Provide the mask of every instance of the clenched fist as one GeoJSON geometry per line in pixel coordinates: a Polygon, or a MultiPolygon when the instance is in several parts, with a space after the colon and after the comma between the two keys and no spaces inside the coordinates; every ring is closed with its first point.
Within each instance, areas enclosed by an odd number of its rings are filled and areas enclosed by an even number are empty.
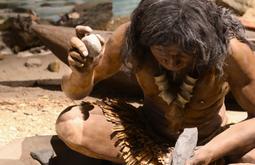
{"type": "Polygon", "coordinates": [[[81,73],[85,72],[94,68],[98,62],[99,58],[100,58],[100,54],[103,50],[103,47],[105,42],[103,38],[100,35],[96,34],[92,34],[92,30],[93,31],[90,27],[86,26],[78,26],[75,28],[77,37],[72,37],[70,42],[72,47],[69,51],[68,56],[68,62],[70,66],[73,71],[77,71],[81,73]]]}

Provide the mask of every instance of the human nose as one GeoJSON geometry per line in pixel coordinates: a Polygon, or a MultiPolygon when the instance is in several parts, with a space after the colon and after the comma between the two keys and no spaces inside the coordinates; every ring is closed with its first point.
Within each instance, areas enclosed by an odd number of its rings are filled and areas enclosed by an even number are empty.
{"type": "Polygon", "coordinates": [[[167,61],[168,65],[168,66],[173,68],[176,67],[177,63],[178,63],[177,60],[176,56],[170,56],[167,61]]]}

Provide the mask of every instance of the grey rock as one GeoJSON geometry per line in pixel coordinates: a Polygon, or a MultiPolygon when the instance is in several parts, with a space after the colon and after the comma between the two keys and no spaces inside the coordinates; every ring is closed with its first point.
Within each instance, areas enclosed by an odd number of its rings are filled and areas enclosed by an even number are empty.
{"type": "Polygon", "coordinates": [[[101,44],[99,40],[95,34],[91,34],[86,36],[81,40],[85,43],[85,44],[88,50],[89,55],[90,57],[94,57],[98,56],[102,48],[101,44]]]}
{"type": "Polygon", "coordinates": [[[183,132],[179,137],[175,145],[175,147],[173,153],[173,160],[172,165],[184,165],[186,161],[187,160],[191,157],[195,148],[197,144],[198,138],[198,132],[197,128],[185,128],[183,132]]]}
{"type": "Polygon", "coordinates": [[[40,150],[38,151],[34,151],[30,153],[31,157],[39,162],[40,162],[41,165],[49,165],[50,159],[53,158],[54,154],[55,153],[51,150],[40,150]]]}

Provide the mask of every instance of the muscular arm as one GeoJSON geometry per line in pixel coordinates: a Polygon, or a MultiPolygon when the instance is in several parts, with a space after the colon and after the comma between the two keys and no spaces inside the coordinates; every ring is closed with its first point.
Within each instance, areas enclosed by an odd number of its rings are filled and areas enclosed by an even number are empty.
{"type": "Polygon", "coordinates": [[[226,61],[226,66],[225,71],[227,75],[227,79],[230,85],[231,92],[232,92],[237,101],[243,109],[247,111],[250,117],[254,117],[255,115],[255,56],[252,51],[246,44],[242,43],[236,39],[232,39],[230,42],[230,55],[226,61]]]}
{"type": "Polygon", "coordinates": [[[118,72],[122,64],[121,53],[121,49],[127,27],[128,27],[129,23],[128,23],[121,25],[112,35],[109,40],[105,43],[104,49],[101,53],[99,61],[97,65],[93,68],[85,71],[86,72],[81,72],[73,71],[68,75],[64,76],[62,80],[62,89],[66,95],[73,99],[81,99],[86,96],[89,95],[92,90],[94,85],[98,82],[111,76],[117,72],[118,72]]]}
{"type": "MultiPolygon", "coordinates": [[[[251,50],[246,44],[242,43],[236,39],[232,39],[230,42],[230,54],[226,61],[226,66],[224,70],[227,75],[227,79],[230,85],[231,90],[233,94],[238,102],[250,115],[250,117],[254,117],[255,111],[255,56],[251,50]]],[[[212,140],[202,147],[196,152],[194,157],[186,164],[200,164],[196,162],[199,162],[205,164],[209,163],[225,156],[231,156],[237,159],[255,147],[255,131],[254,126],[255,122],[255,118],[252,118],[245,121],[236,124],[232,126],[212,139],[212,140]]]]}

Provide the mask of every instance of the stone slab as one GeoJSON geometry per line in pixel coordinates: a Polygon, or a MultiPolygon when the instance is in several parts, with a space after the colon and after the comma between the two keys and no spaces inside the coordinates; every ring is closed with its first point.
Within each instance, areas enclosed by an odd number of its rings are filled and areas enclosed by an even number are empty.
{"type": "Polygon", "coordinates": [[[36,56],[27,57],[7,56],[0,60],[0,84],[4,85],[15,86],[33,86],[34,84],[45,85],[56,85],[60,84],[60,81],[62,77],[65,73],[67,73],[69,68],[58,59],[52,54],[36,56]],[[60,67],[59,72],[50,72],[47,68],[49,64],[56,61],[59,63],[60,67]],[[40,61],[41,61],[41,66],[27,67],[26,68],[25,63],[30,59],[36,59],[40,61]]]}
{"type": "Polygon", "coordinates": [[[93,165],[114,165],[113,163],[95,159],[87,157],[69,149],[57,136],[35,136],[33,137],[29,137],[17,140],[1,148],[0,149],[0,165],[8,165],[6,164],[15,165],[40,165],[40,163],[32,158],[30,155],[31,152],[43,150],[47,150],[51,151],[55,153],[53,158],[50,160],[49,164],[54,165],[69,165],[74,163],[75,161],[75,165],[86,165],[84,164],[93,165]]]}
{"type": "MultiPolygon", "coordinates": [[[[27,57],[9,56],[5,56],[0,62],[0,85],[29,87],[37,85],[40,86],[56,85],[60,85],[61,83],[62,76],[70,71],[69,67],[63,63],[54,55],[51,52],[50,54],[34,56],[27,57]],[[47,70],[49,64],[57,61],[60,65],[59,72],[51,72],[47,70]],[[31,61],[36,61],[41,60],[41,66],[37,67],[26,67],[25,64],[28,60],[31,61]],[[36,60],[30,60],[32,59],[38,59],[36,60]]],[[[94,89],[93,93],[98,95],[105,94],[115,96],[113,95],[120,96],[126,96],[124,97],[132,96],[139,97],[143,95],[134,77],[135,76],[130,75],[132,74],[124,69],[121,69],[121,71],[109,78],[98,83],[94,89]]]]}

